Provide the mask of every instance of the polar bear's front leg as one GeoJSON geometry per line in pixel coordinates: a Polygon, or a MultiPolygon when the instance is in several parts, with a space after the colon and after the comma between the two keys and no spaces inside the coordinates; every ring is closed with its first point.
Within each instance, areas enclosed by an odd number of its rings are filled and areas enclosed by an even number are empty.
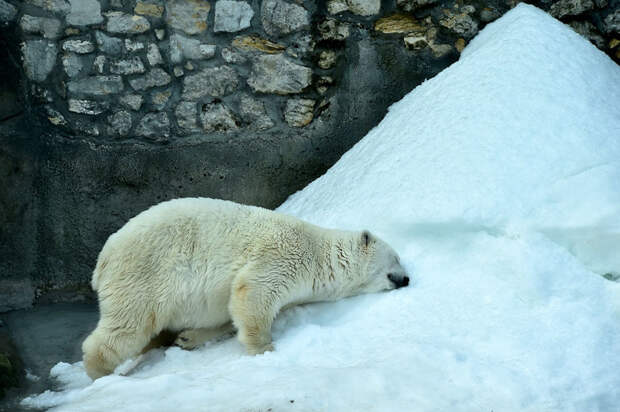
{"type": "Polygon", "coordinates": [[[272,323],[281,306],[281,298],[276,288],[270,282],[266,282],[256,279],[250,280],[236,280],[233,284],[229,309],[234,324],[238,331],[238,340],[244,344],[248,353],[253,355],[275,350],[272,344],[271,329],[272,323]]]}

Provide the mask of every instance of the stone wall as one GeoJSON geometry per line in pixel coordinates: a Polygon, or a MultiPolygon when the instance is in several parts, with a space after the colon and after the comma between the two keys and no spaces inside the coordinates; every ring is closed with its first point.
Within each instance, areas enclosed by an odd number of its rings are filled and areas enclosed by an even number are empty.
{"type": "MultiPolygon", "coordinates": [[[[417,0],[265,0],[167,0],[0,0],[0,172],[0,311],[27,306],[38,300],[80,298],[88,294],[88,280],[98,252],[106,238],[129,218],[155,202],[181,196],[213,196],[272,208],[322,173],[384,116],[388,106],[417,85],[457,60],[460,52],[479,30],[515,5],[512,0],[474,1],[417,0]]],[[[535,3],[577,30],[615,59],[620,61],[619,0],[562,0],[535,3]]]]}

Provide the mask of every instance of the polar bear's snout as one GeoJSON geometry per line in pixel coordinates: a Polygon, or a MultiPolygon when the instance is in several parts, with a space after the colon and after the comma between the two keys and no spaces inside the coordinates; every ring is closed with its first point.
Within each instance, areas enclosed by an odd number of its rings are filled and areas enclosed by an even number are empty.
{"type": "Polygon", "coordinates": [[[395,288],[399,288],[408,286],[409,282],[409,277],[405,275],[399,275],[391,273],[390,272],[387,276],[387,277],[395,286],[395,288]]]}

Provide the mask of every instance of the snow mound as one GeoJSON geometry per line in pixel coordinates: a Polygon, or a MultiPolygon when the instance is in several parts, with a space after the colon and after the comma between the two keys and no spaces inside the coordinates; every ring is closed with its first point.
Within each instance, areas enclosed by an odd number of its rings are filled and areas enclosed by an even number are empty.
{"type": "Polygon", "coordinates": [[[498,231],[541,231],[582,251],[591,240],[605,236],[590,252],[599,254],[583,257],[600,272],[620,271],[620,208],[620,71],[617,65],[583,38],[538,9],[522,5],[483,30],[463,52],[460,61],[424,83],[391,107],[385,119],[323,176],[289,199],[280,209],[318,224],[356,228],[364,224],[384,233],[400,232],[407,240],[413,233],[491,229],[498,231]]]}
{"type": "Polygon", "coordinates": [[[90,384],[80,364],[59,364],[51,371],[63,389],[27,398],[22,404],[65,411],[260,411],[490,411],[612,411],[620,404],[620,285],[594,273],[617,273],[620,226],[620,67],[570,29],[534,7],[521,4],[481,32],[463,52],[460,61],[417,88],[391,108],[385,119],[323,176],[284,203],[279,210],[325,226],[373,230],[395,246],[414,279],[413,286],[389,292],[294,308],[283,313],[274,324],[275,352],[251,358],[234,338],[210,344],[190,353],[176,348],[149,352],[148,357],[130,376],[109,375],[90,384]]]}

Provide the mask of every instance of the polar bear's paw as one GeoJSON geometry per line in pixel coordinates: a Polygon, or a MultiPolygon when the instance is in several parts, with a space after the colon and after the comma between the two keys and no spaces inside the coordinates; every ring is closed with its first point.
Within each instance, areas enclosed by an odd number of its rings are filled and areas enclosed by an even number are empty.
{"type": "Polygon", "coordinates": [[[199,329],[189,329],[181,332],[177,337],[174,344],[186,350],[192,350],[197,348],[203,345],[205,341],[202,337],[199,329]]]}
{"type": "Polygon", "coordinates": [[[174,343],[175,345],[187,350],[195,349],[201,346],[206,342],[211,340],[225,337],[235,332],[236,331],[231,322],[214,328],[204,328],[186,329],[180,332],[174,343]]]}
{"type": "Polygon", "coordinates": [[[248,353],[252,355],[257,355],[262,354],[266,352],[272,352],[275,350],[273,344],[270,343],[259,347],[248,347],[248,353]]]}

